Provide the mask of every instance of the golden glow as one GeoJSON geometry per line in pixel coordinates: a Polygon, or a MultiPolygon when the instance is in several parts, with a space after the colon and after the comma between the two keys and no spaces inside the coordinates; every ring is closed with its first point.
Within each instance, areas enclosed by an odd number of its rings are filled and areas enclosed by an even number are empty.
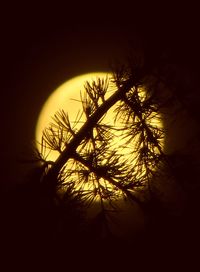
{"type": "MultiPolygon", "coordinates": [[[[91,83],[97,79],[97,78],[104,79],[107,77],[110,79],[112,75],[108,73],[97,72],[95,73],[90,73],[75,77],[69,80],[56,89],[50,96],[45,103],[39,115],[39,116],[36,128],[36,136],[37,146],[40,151],[41,149],[41,142],[43,130],[48,127],[51,122],[52,124],[52,118],[56,112],[62,109],[68,114],[71,125],[76,124],[75,127],[77,130],[82,126],[85,121],[84,113],[81,117],[82,112],[81,93],[83,96],[84,90],[84,86],[87,81],[91,83]],[[74,122],[80,118],[79,123],[74,122]]],[[[113,140],[112,149],[117,151],[117,153],[122,155],[123,161],[127,161],[129,165],[133,165],[135,160],[133,156],[134,143],[130,143],[128,147],[124,136],[124,132],[120,131],[115,131],[115,139],[113,140]]],[[[115,122],[114,114],[114,110],[117,106],[113,106],[107,113],[104,118],[103,121],[104,124],[113,126],[117,128],[124,126],[123,121],[115,122]]],[[[45,159],[51,161],[55,161],[59,155],[58,151],[47,150],[45,159]]],[[[94,180],[93,173],[90,173],[92,182],[81,185],[80,184],[77,186],[83,190],[92,190],[94,186],[94,180]]],[[[162,126],[162,122],[156,117],[148,122],[151,123],[149,124],[158,126],[160,129],[162,126]]],[[[98,182],[103,186],[112,190],[112,185],[108,184],[108,182],[101,178],[98,182]]],[[[108,92],[106,98],[107,98],[117,89],[111,84],[109,84],[108,92]]],[[[145,93],[144,89],[139,89],[139,96],[142,102],[145,98],[146,93],[145,93]]],[[[71,169],[72,165],[69,159],[69,166],[71,169]]],[[[77,180],[77,175],[73,178],[77,180]]],[[[118,192],[119,196],[122,192],[118,192]]],[[[73,176],[71,174],[71,179],[73,176]]]]}

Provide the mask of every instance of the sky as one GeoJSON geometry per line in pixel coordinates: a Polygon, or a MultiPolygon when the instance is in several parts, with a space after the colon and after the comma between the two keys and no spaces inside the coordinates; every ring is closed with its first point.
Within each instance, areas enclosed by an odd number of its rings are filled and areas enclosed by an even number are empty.
{"type": "MultiPolygon", "coordinates": [[[[109,70],[113,61],[122,61],[131,52],[139,52],[144,49],[148,54],[148,58],[155,59],[160,55],[168,55],[171,63],[178,63],[185,74],[189,72],[196,78],[194,74],[198,74],[196,67],[199,60],[199,52],[197,38],[197,20],[194,13],[187,8],[165,5],[158,7],[136,4],[129,4],[122,6],[111,2],[110,5],[103,3],[99,6],[92,4],[77,8],[73,3],[66,7],[56,6],[14,4],[10,7],[5,5],[1,25],[1,55],[2,79],[2,103],[1,107],[2,125],[2,131],[1,135],[2,147],[1,165],[3,178],[2,184],[9,184],[20,180],[20,176],[24,171],[24,166],[17,161],[25,159],[29,153],[30,145],[34,139],[34,133],[38,115],[43,104],[52,91],[68,79],[74,76],[88,72],[109,70]]],[[[196,93],[196,84],[193,88],[196,93]]]]}

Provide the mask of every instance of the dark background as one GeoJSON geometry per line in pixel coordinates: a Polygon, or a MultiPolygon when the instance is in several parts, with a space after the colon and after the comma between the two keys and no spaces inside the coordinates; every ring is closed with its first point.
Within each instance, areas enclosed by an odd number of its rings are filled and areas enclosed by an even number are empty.
{"type": "MultiPolygon", "coordinates": [[[[178,95],[184,98],[184,102],[190,114],[195,120],[198,135],[199,120],[200,116],[199,109],[199,86],[198,82],[200,57],[198,36],[199,30],[198,8],[184,3],[179,4],[161,3],[160,6],[151,4],[123,3],[117,1],[113,3],[74,3],[63,6],[56,4],[49,5],[32,3],[10,3],[2,7],[1,24],[1,67],[2,71],[1,90],[1,179],[1,187],[3,194],[16,184],[21,182],[31,165],[20,162],[28,159],[31,153],[30,148],[34,138],[35,128],[39,112],[46,99],[55,88],[68,79],[79,74],[96,71],[108,71],[112,62],[121,61],[131,52],[137,55],[145,53],[150,61],[158,61],[161,57],[175,76],[175,81],[179,83],[178,95]]],[[[195,172],[192,178],[199,179],[195,172]]],[[[196,224],[197,219],[189,225],[196,224]]],[[[198,198],[197,192],[194,198],[198,198]]],[[[196,207],[195,213],[199,212],[196,207]]]]}

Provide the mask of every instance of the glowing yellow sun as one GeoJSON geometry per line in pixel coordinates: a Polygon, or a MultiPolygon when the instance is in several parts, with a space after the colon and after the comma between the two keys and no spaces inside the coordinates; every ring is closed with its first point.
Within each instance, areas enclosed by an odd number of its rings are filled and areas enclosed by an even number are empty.
{"type": "MultiPolygon", "coordinates": [[[[77,132],[82,126],[86,120],[84,116],[81,102],[84,90],[84,86],[86,82],[91,83],[97,79],[103,79],[107,78],[109,82],[109,87],[107,93],[105,97],[106,99],[112,95],[117,89],[110,81],[112,77],[111,73],[99,72],[95,72],[82,75],[75,77],[69,80],[56,89],[50,96],[45,103],[39,115],[39,116],[36,128],[36,134],[37,148],[41,151],[41,141],[43,132],[52,122],[52,118],[56,112],[62,109],[68,114],[70,122],[77,132]]],[[[120,154],[124,162],[127,162],[127,166],[130,165],[134,165],[135,161],[133,154],[134,147],[134,143],[132,141],[128,146],[124,136],[124,132],[120,128],[124,126],[123,122],[116,122],[114,117],[116,114],[114,111],[117,106],[113,106],[106,114],[103,119],[104,124],[108,126],[115,127],[117,128],[115,132],[114,139],[112,143],[112,149],[116,150],[117,154],[120,154]]],[[[93,173],[90,173],[91,182],[83,185],[79,183],[77,187],[83,190],[92,190],[96,187],[94,180],[93,173]]],[[[46,150],[46,155],[45,159],[49,161],[54,161],[59,157],[59,152],[54,150],[46,150]]],[[[162,128],[162,124],[160,116],[149,119],[149,124],[158,128],[162,128]]],[[[105,187],[106,189],[113,190],[113,185],[110,185],[109,182],[102,178],[97,181],[101,184],[101,187],[105,187]]],[[[142,102],[145,98],[145,90],[140,88],[139,95],[140,99],[142,102]]],[[[72,179],[74,174],[74,180],[78,180],[78,175],[73,173],[70,177],[72,179]]],[[[69,160],[68,164],[71,169],[73,167],[69,160]]],[[[115,193],[119,195],[122,193],[121,192],[115,193]]],[[[135,140],[137,141],[137,136],[135,140]]]]}

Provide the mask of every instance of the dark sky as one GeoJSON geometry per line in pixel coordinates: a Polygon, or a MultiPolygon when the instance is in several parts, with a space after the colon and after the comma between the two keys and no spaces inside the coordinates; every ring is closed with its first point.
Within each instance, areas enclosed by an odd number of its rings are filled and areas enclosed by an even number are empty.
{"type": "Polygon", "coordinates": [[[92,4],[76,7],[77,3],[62,7],[58,5],[47,6],[43,5],[27,4],[27,6],[18,3],[14,5],[4,7],[1,19],[1,66],[2,70],[1,113],[1,150],[2,184],[17,182],[24,168],[16,161],[24,158],[34,137],[34,131],[38,115],[44,101],[53,90],[63,82],[74,76],[87,72],[109,69],[112,60],[120,60],[127,55],[130,49],[130,45],[138,50],[147,50],[149,56],[153,59],[167,52],[171,62],[178,63],[186,73],[190,71],[193,76],[198,75],[199,50],[198,35],[198,23],[194,7],[181,6],[153,6],[130,4],[102,3],[100,4],[92,4]]]}

